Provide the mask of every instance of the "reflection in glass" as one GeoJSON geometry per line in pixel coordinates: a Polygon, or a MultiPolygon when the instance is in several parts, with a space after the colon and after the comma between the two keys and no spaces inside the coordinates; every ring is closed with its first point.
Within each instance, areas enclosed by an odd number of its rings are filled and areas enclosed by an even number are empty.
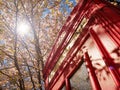
{"type": "Polygon", "coordinates": [[[84,63],[77,71],[70,79],[71,86],[71,90],[92,90],[90,83],[90,81],[88,77],[88,73],[85,65],[84,63]]]}

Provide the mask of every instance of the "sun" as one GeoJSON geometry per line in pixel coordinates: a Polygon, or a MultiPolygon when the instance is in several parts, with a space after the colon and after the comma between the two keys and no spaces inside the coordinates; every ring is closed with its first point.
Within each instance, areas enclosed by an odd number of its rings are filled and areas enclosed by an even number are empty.
{"type": "Polygon", "coordinates": [[[17,28],[17,33],[18,35],[23,36],[27,35],[30,31],[30,25],[26,22],[19,22],[17,28]]]}

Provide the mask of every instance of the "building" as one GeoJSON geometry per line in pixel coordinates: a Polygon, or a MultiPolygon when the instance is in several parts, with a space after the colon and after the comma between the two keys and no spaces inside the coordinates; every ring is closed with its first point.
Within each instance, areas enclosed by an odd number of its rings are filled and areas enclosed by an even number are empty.
{"type": "Polygon", "coordinates": [[[116,6],[114,6],[103,0],[80,0],[80,1],[73,10],[67,20],[60,32],[56,40],[51,52],[45,65],[44,72],[43,70],[44,74],[45,84],[46,90],[91,90],[89,89],[98,90],[108,90],[106,89],[113,90],[119,90],[120,88],[120,26],[120,9],[116,6]]]}

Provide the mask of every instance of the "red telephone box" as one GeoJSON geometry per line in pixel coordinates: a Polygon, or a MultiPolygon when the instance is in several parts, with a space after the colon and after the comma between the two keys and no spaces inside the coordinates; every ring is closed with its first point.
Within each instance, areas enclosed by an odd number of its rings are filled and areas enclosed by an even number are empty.
{"type": "Polygon", "coordinates": [[[57,38],[50,54],[45,65],[44,71],[45,86],[46,90],[90,90],[88,89],[97,90],[120,90],[120,9],[117,7],[110,4],[105,1],[101,0],[80,0],[80,1],[73,10],[67,20],[60,32],[57,38]],[[85,82],[84,78],[87,78],[86,82],[85,82]],[[87,82],[91,83],[90,84],[90,85],[86,83],[87,82]]]}

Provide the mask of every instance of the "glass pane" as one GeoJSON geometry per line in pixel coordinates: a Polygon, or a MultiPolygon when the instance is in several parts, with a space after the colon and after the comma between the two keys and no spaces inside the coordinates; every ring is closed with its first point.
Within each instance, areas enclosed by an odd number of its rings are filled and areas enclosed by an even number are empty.
{"type": "Polygon", "coordinates": [[[85,65],[84,63],[77,71],[70,79],[71,86],[71,90],[92,90],[90,83],[90,81],[88,77],[88,73],[85,65]]]}
{"type": "Polygon", "coordinates": [[[65,84],[61,90],[66,90],[65,86],[65,84]]]}

